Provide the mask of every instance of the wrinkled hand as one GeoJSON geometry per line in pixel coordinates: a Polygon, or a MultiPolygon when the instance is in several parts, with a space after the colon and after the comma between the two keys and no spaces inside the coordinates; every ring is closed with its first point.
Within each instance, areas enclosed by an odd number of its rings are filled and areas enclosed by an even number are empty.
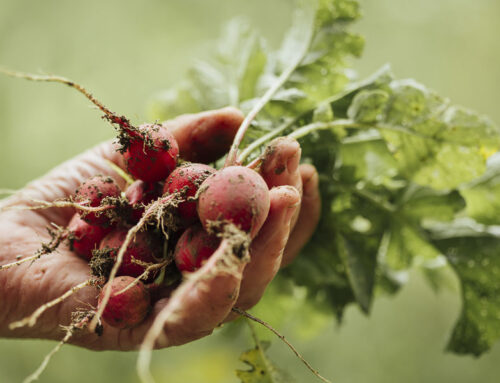
{"type": "MultiPolygon", "coordinates": [[[[157,348],[182,344],[209,334],[221,323],[235,317],[231,312],[233,305],[247,310],[257,303],[280,267],[289,264],[312,235],[319,218],[320,203],[318,191],[318,176],[313,166],[299,164],[301,152],[298,142],[288,139],[279,139],[272,142],[273,149],[266,152],[259,171],[270,187],[271,205],[268,218],[251,245],[249,263],[239,263],[231,273],[215,267],[228,246],[224,241],[208,262],[196,273],[203,278],[190,278],[169,297],[158,300],[147,320],[138,327],[121,330],[105,325],[102,337],[87,331],[77,332],[70,342],[84,347],[101,350],[128,350],[138,348],[156,315],[166,306],[173,308],[174,314],[165,323],[163,335],[157,343],[157,348]]],[[[90,278],[90,269],[87,263],[78,257],[65,246],[61,246],[56,252],[42,257],[30,265],[26,263],[0,272],[0,336],[60,339],[65,336],[59,324],[70,324],[71,312],[78,308],[96,308],[98,291],[93,287],[86,287],[63,302],[45,312],[34,326],[9,331],[8,324],[29,315],[41,305],[58,297],[71,288],[90,278]]],[[[32,199],[49,201],[66,198],[72,195],[81,182],[95,174],[110,174],[124,187],[124,181],[110,169],[106,159],[122,167],[121,157],[112,143],[104,143],[61,165],[42,178],[32,182],[22,190],[0,203],[0,207],[29,204],[32,199]]],[[[232,107],[193,115],[186,115],[165,123],[177,139],[182,157],[187,160],[208,162],[226,152],[244,116],[232,107]]],[[[27,257],[34,254],[49,237],[46,228],[52,223],[65,227],[74,213],[72,208],[53,208],[45,210],[0,210],[0,265],[15,261],[17,256],[27,257]]]]}

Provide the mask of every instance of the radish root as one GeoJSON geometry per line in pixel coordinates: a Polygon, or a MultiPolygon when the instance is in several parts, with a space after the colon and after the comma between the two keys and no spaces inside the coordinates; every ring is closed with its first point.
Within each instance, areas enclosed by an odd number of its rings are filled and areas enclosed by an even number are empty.
{"type": "MultiPolygon", "coordinates": [[[[321,380],[326,383],[330,383],[332,382],[320,375],[318,371],[314,369],[300,353],[296,349],[285,337],[285,336],[280,333],[276,330],[270,325],[264,321],[260,319],[237,307],[233,307],[232,311],[240,315],[265,327],[272,332],[286,344],[292,351],[302,362],[315,376],[321,380]]],[[[253,334],[253,328],[252,331],[253,334]]]]}
{"type": "Polygon", "coordinates": [[[144,272],[136,278],[128,286],[116,293],[115,294],[115,295],[119,295],[126,292],[128,290],[139,283],[141,280],[145,280],[149,277],[149,273],[153,271],[157,270],[169,265],[171,262],[171,260],[167,260],[163,262],[155,264],[152,264],[140,261],[133,259],[132,262],[136,263],[142,266],[146,267],[144,272]]]}
{"type": "Polygon", "coordinates": [[[91,312],[87,312],[80,316],[76,316],[71,325],[66,327],[62,326],[66,333],[62,340],[46,355],[41,364],[36,371],[23,380],[23,383],[30,383],[38,380],[40,376],[43,372],[47,366],[51,359],[62,347],[65,344],[69,341],[76,331],[80,330],[86,327],[87,324],[92,313],[91,312]]]}
{"type": "Polygon", "coordinates": [[[62,302],[66,299],[72,295],[85,287],[90,286],[96,283],[95,279],[90,279],[73,287],[57,298],[51,301],[46,303],[33,312],[30,316],[26,317],[21,320],[14,322],[9,325],[9,329],[12,330],[26,326],[33,327],[36,323],[39,317],[47,310],[62,302]]]}
{"type": "Polygon", "coordinates": [[[40,75],[9,70],[4,68],[0,68],[0,72],[11,77],[20,78],[36,82],[52,82],[64,84],[76,90],[82,94],[100,110],[104,113],[106,119],[113,123],[114,123],[127,130],[135,130],[126,117],[118,115],[112,112],[99,101],[87,90],[81,85],[65,77],[52,75],[40,75]]]}
{"type": "Polygon", "coordinates": [[[47,243],[42,243],[42,247],[32,256],[15,261],[4,265],[0,265],[0,271],[8,269],[22,264],[28,262],[33,262],[45,255],[49,254],[55,251],[62,242],[68,238],[69,232],[66,228],[62,228],[54,224],[56,230],[48,229],[49,233],[51,237],[51,241],[47,243]]]}

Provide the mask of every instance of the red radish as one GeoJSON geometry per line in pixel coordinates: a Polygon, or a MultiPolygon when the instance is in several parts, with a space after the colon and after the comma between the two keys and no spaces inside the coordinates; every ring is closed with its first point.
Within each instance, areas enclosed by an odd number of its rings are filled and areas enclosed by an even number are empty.
{"type": "Polygon", "coordinates": [[[75,251],[77,254],[88,261],[90,261],[92,257],[92,250],[97,249],[101,241],[112,229],[111,227],[106,228],[101,226],[93,226],[84,221],[78,214],[75,214],[71,220],[68,226],[70,232],[69,237],[71,250],[75,251]]]}
{"type": "Polygon", "coordinates": [[[184,231],[177,243],[174,254],[175,263],[180,271],[184,271],[193,272],[202,266],[218,248],[220,244],[220,239],[213,235],[208,234],[200,225],[195,225],[184,231]]]}
{"type": "Polygon", "coordinates": [[[177,142],[174,137],[166,128],[159,124],[145,124],[138,127],[139,132],[131,136],[123,156],[125,160],[127,168],[131,175],[138,179],[151,183],[163,180],[174,170],[177,164],[179,149],[177,142]]]}
{"type": "Polygon", "coordinates": [[[231,222],[254,238],[264,222],[269,212],[270,202],[269,190],[263,178],[254,170],[240,166],[230,166],[222,169],[206,179],[200,187],[197,209],[200,219],[206,230],[209,226],[211,221],[227,221],[231,222]]]}
{"type": "Polygon", "coordinates": [[[144,207],[161,196],[161,187],[157,184],[147,183],[141,180],[137,180],[129,186],[125,192],[125,196],[130,204],[132,208],[132,219],[134,222],[138,222],[142,216],[144,212],[144,207]]]}
{"type": "MultiPolygon", "coordinates": [[[[119,198],[121,193],[121,190],[112,177],[99,175],[90,178],[82,183],[80,187],[76,190],[74,200],[79,204],[86,207],[99,207],[101,203],[106,197],[119,198]]],[[[97,213],[93,212],[89,213],[80,213],[82,219],[92,225],[109,225],[109,219],[104,212],[97,213]]]]}
{"type": "MultiPolygon", "coordinates": [[[[124,275],[134,277],[139,277],[147,268],[131,261],[134,259],[147,263],[157,263],[161,256],[162,248],[161,244],[157,238],[152,236],[145,232],[138,232],[133,240],[127,248],[124,254],[123,260],[118,270],[117,275],[124,275]]],[[[126,238],[128,230],[120,228],[114,230],[101,241],[100,250],[109,250],[111,257],[116,258],[119,250],[126,238]]],[[[152,272],[146,282],[151,282],[155,276],[152,272]]]]}
{"type": "Polygon", "coordinates": [[[174,170],[167,179],[162,193],[167,193],[172,194],[179,191],[185,201],[180,203],[178,207],[178,214],[185,225],[193,223],[197,221],[198,217],[196,209],[196,201],[189,199],[194,197],[200,186],[203,181],[212,174],[216,172],[216,170],[210,166],[203,164],[195,163],[191,163],[179,167],[174,170]]]}
{"type": "Polygon", "coordinates": [[[102,317],[106,323],[113,327],[121,329],[134,327],[142,322],[149,312],[151,308],[151,300],[149,291],[140,281],[123,292],[120,292],[134,282],[134,278],[125,276],[115,278],[110,284],[108,283],[102,288],[98,301],[99,307],[103,299],[104,293],[107,288],[111,288],[111,293],[110,298],[103,312],[102,317]]]}

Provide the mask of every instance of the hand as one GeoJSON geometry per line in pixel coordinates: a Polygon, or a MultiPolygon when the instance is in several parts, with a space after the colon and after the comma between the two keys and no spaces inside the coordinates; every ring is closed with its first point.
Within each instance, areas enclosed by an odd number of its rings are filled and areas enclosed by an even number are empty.
{"type": "MultiPolygon", "coordinates": [[[[236,262],[232,271],[222,270],[214,266],[223,256],[228,244],[224,241],[208,262],[196,273],[202,278],[190,278],[169,297],[156,301],[152,313],[145,322],[135,328],[120,330],[104,324],[102,337],[87,331],[77,332],[69,342],[91,349],[106,350],[128,350],[137,349],[155,318],[164,307],[170,307],[175,314],[169,317],[165,323],[162,336],[155,346],[160,347],[183,344],[211,333],[221,323],[235,317],[230,313],[233,306],[248,309],[257,303],[280,267],[289,264],[312,235],[319,218],[320,203],[318,189],[318,175],[311,165],[299,165],[300,147],[295,140],[279,139],[272,143],[274,150],[268,150],[259,169],[270,188],[271,204],[268,218],[251,245],[249,263],[236,262]]],[[[58,297],[74,286],[90,278],[89,265],[65,246],[61,246],[56,252],[42,257],[31,264],[26,263],[0,272],[0,337],[40,338],[60,340],[65,334],[59,326],[70,324],[71,313],[76,309],[96,307],[98,291],[93,287],[86,287],[60,304],[46,311],[38,320],[35,326],[9,330],[9,323],[26,317],[43,304],[58,297]]],[[[34,199],[49,201],[68,198],[84,180],[95,174],[110,174],[123,187],[125,182],[111,170],[106,160],[123,167],[122,159],[111,142],[100,145],[61,165],[42,178],[32,182],[19,192],[0,203],[0,208],[28,204],[34,199]]],[[[182,158],[193,161],[209,161],[222,155],[229,147],[243,117],[240,112],[231,107],[220,110],[182,116],[165,123],[177,139],[182,158]]],[[[52,223],[65,227],[74,213],[73,208],[51,208],[44,210],[0,210],[0,265],[15,261],[17,256],[27,257],[33,255],[49,238],[46,228],[52,223]]]]}

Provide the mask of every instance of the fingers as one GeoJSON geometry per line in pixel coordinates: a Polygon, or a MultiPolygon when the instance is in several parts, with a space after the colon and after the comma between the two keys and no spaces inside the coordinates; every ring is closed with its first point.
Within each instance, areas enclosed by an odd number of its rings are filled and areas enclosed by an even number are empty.
{"type": "Polygon", "coordinates": [[[259,232],[258,236],[252,241],[250,252],[250,262],[246,267],[243,274],[243,280],[241,286],[241,291],[236,306],[245,309],[252,307],[260,300],[267,286],[275,276],[280,267],[282,255],[290,233],[292,219],[300,204],[300,194],[296,189],[290,186],[280,186],[270,190],[271,204],[269,214],[267,219],[264,225],[259,232]]]}
{"type": "Polygon", "coordinates": [[[157,320],[161,321],[161,330],[156,341],[155,348],[160,348],[183,344],[208,335],[221,323],[231,310],[238,296],[244,267],[248,260],[246,256],[242,259],[236,257],[232,252],[233,246],[228,240],[223,240],[219,248],[201,269],[189,275],[185,281],[176,289],[170,297],[161,299],[155,303],[152,311],[144,322],[138,326],[130,329],[116,329],[103,322],[103,332],[102,336],[86,333],[76,334],[71,343],[97,350],[134,350],[139,348],[150,330],[157,320]]]}
{"type": "Polygon", "coordinates": [[[189,161],[207,163],[215,161],[224,155],[230,147],[236,133],[244,118],[243,114],[237,109],[230,107],[196,114],[182,115],[163,124],[173,133],[179,145],[181,158],[189,161]]]}
{"type": "Polygon", "coordinates": [[[299,143],[293,139],[285,137],[281,137],[272,141],[268,146],[263,156],[263,160],[260,169],[261,174],[270,189],[277,186],[288,185],[295,187],[301,194],[302,188],[300,173],[298,171],[301,155],[301,149],[299,143]]]}
{"type": "Polygon", "coordinates": [[[292,231],[284,252],[281,266],[286,266],[294,259],[313,234],[319,220],[321,207],[319,190],[318,189],[318,174],[313,166],[307,164],[299,165],[300,161],[301,151],[300,146],[296,140],[285,137],[282,137],[275,140],[268,146],[264,155],[260,170],[263,177],[270,188],[281,185],[290,185],[295,187],[302,195],[301,208],[297,210],[292,219],[291,225],[292,231]]]}
{"type": "MultiPolygon", "coordinates": [[[[288,185],[297,189],[302,196],[302,180],[298,169],[300,164],[301,150],[299,143],[294,139],[286,137],[281,137],[274,140],[267,146],[260,169],[261,174],[265,180],[269,188],[284,185],[288,185]]],[[[298,217],[298,209],[292,219],[291,227],[293,228],[298,217]]]]}
{"type": "Polygon", "coordinates": [[[308,164],[304,164],[299,167],[303,185],[303,193],[300,211],[297,222],[291,234],[283,255],[282,266],[286,266],[297,256],[304,245],[309,241],[315,230],[319,221],[321,210],[321,203],[319,189],[319,179],[318,174],[314,166],[308,164]]]}
{"type": "Polygon", "coordinates": [[[200,270],[192,274],[188,278],[173,294],[168,300],[160,300],[155,306],[153,314],[149,320],[138,328],[132,329],[133,333],[131,347],[140,345],[146,333],[156,318],[161,315],[166,319],[163,326],[163,334],[158,339],[156,346],[160,348],[170,346],[183,344],[210,334],[223,320],[230,312],[238,296],[242,277],[242,273],[247,260],[237,258],[232,252],[232,244],[227,240],[223,240],[220,247],[200,270]]]}

